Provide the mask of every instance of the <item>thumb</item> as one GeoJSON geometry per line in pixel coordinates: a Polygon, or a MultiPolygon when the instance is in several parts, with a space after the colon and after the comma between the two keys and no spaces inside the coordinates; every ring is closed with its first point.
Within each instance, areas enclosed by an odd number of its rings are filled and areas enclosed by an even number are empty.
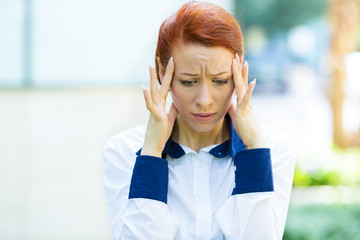
{"type": "Polygon", "coordinates": [[[232,120],[233,119],[235,118],[236,109],[234,103],[231,103],[231,104],[229,108],[228,112],[232,120]]]}
{"type": "Polygon", "coordinates": [[[174,104],[172,103],[170,110],[168,114],[168,119],[171,124],[173,124],[177,116],[178,112],[174,104]]]}

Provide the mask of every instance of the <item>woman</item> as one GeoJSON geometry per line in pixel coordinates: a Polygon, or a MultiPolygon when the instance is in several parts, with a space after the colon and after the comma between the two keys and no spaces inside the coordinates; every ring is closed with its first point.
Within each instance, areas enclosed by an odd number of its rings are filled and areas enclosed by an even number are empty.
{"type": "Polygon", "coordinates": [[[258,125],[249,101],[255,86],[255,80],[248,85],[248,65],[243,63],[243,39],[239,25],[232,15],[222,8],[213,4],[193,1],[183,5],[179,11],[164,21],[160,28],[156,52],[156,68],[150,67],[150,90],[143,89],[144,98],[150,115],[147,125],[127,130],[111,138],[107,143],[103,152],[104,163],[103,173],[106,196],[114,239],[282,239],[290,196],[294,167],[294,154],[280,133],[258,125]],[[169,114],[165,108],[165,101],[169,91],[173,101],[169,114]],[[234,94],[237,98],[236,102],[231,101],[234,94]],[[159,89],[157,79],[161,82],[159,89]]]}

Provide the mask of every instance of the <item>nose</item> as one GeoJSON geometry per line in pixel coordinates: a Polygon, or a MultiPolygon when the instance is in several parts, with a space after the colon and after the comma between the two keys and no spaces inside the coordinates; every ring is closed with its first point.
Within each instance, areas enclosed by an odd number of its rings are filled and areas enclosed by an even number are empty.
{"type": "Polygon", "coordinates": [[[200,85],[196,94],[197,94],[196,100],[196,104],[203,109],[205,109],[213,103],[213,99],[211,91],[211,88],[208,83],[207,83],[203,81],[202,82],[200,85]]]}

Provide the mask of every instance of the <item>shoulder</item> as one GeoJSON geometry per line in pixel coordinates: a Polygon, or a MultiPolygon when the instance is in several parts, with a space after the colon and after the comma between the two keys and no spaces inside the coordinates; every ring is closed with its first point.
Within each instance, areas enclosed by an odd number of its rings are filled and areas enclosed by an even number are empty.
{"type": "Polygon", "coordinates": [[[107,140],[103,148],[103,154],[104,162],[120,161],[123,159],[126,161],[133,161],[136,157],[136,152],[142,147],[146,129],[146,125],[141,125],[136,127],[125,130],[114,135],[107,140]]]}
{"type": "Polygon", "coordinates": [[[289,135],[288,137],[288,134],[281,130],[271,127],[267,125],[261,124],[260,126],[264,135],[265,138],[271,149],[272,148],[277,148],[283,145],[285,145],[288,147],[292,148],[293,143],[292,145],[289,135]]]}
{"type": "Polygon", "coordinates": [[[274,167],[275,166],[286,164],[286,165],[293,166],[295,163],[295,152],[293,144],[288,134],[281,130],[271,127],[267,125],[260,125],[265,138],[269,147],[271,151],[271,154],[274,167]]]}
{"type": "Polygon", "coordinates": [[[121,147],[132,146],[142,144],[144,138],[146,127],[146,125],[141,125],[136,127],[125,130],[114,135],[107,140],[104,146],[104,149],[111,147],[121,147]]]}

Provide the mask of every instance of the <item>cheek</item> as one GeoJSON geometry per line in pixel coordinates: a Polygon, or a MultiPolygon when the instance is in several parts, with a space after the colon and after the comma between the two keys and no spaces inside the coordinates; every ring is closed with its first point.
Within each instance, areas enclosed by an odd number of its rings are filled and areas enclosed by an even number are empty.
{"type": "Polygon", "coordinates": [[[230,88],[226,90],[226,91],[222,93],[223,95],[222,94],[223,98],[222,96],[224,106],[229,107],[230,107],[230,105],[232,101],[234,92],[234,88],[232,87],[230,87],[230,88]]]}

